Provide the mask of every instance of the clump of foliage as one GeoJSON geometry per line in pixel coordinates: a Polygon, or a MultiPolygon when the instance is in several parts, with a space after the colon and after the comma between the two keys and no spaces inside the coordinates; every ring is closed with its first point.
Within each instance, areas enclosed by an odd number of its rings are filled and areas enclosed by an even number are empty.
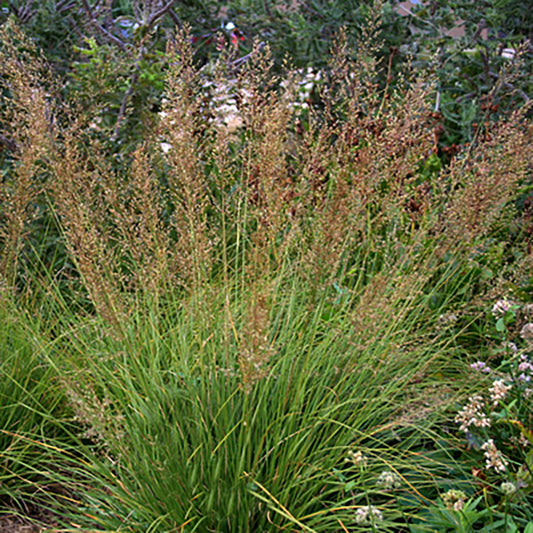
{"type": "MultiPolygon", "coordinates": [[[[94,106],[87,105],[90,81],[113,49],[88,41],[88,63],[69,79],[87,89],[79,102],[67,98],[35,46],[12,22],[1,29],[3,178],[0,220],[0,285],[5,301],[40,315],[41,321],[24,320],[46,365],[36,384],[58,383],[76,419],[68,442],[35,437],[35,427],[19,429],[23,438],[54,452],[53,465],[45,474],[69,494],[61,513],[66,521],[86,529],[145,531],[276,531],[288,528],[317,531],[419,528],[435,523],[465,527],[505,520],[524,527],[532,518],[504,500],[479,498],[487,493],[457,437],[455,417],[473,387],[467,355],[490,348],[492,340],[480,324],[493,295],[505,286],[518,292],[531,283],[531,250],[521,231],[528,227],[527,213],[518,202],[529,191],[533,149],[527,106],[488,121],[484,131],[446,161],[439,156],[433,108],[440,84],[434,73],[408,67],[400,76],[380,60],[375,37],[382,23],[376,9],[353,52],[342,32],[308,106],[301,106],[301,77],[291,67],[279,76],[269,47],[257,42],[244,60],[235,62],[235,49],[227,46],[209,72],[195,64],[194,42],[187,30],[170,39],[164,53],[165,86],[160,110],[118,149],[133,93],[119,104],[114,91],[101,92],[94,106]],[[43,227],[50,228],[58,252],[50,257],[42,243],[43,227]],[[118,108],[117,120],[106,122],[106,111],[118,108]],[[222,88],[231,88],[230,98],[221,99],[222,88]]],[[[501,334],[513,321],[506,315],[495,327],[501,334]]],[[[530,423],[521,407],[515,419],[525,428],[530,423]]],[[[521,487],[520,501],[531,502],[531,492],[521,487]]],[[[501,421],[518,429],[509,416],[501,421]]]]}
{"type": "Polygon", "coordinates": [[[106,101],[98,127],[111,126],[113,140],[122,139],[122,151],[131,148],[129,139],[142,137],[142,128],[152,126],[150,112],[159,108],[166,66],[164,53],[165,45],[175,29],[191,26],[191,37],[198,57],[207,68],[211,68],[224,47],[232,48],[230,62],[239,62],[251,52],[255,40],[270,44],[278,70],[287,54],[298,68],[325,69],[328,65],[328,53],[333,41],[345,30],[352,50],[361,37],[367,19],[377,14],[381,17],[376,41],[379,45],[378,55],[389,67],[383,70],[378,81],[382,85],[410,59],[419,68],[433,68],[438,77],[435,111],[435,134],[445,159],[463,144],[484,133],[487,122],[528,101],[531,90],[531,13],[522,2],[490,0],[474,5],[470,2],[422,3],[409,7],[397,1],[352,4],[347,0],[323,1],[296,0],[275,2],[229,0],[223,3],[211,1],[176,2],[125,0],[110,2],[79,0],[63,2],[4,1],[3,16],[14,15],[44,51],[51,62],[62,73],[71,72],[72,76],[66,88],[71,95],[86,92],[87,100],[106,101]],[[500,72],[515,54],[522,55],[523,63],[513,76],[500,76],[500,72]],[[115,76],[103,75],[106,68],[115,76]]]}

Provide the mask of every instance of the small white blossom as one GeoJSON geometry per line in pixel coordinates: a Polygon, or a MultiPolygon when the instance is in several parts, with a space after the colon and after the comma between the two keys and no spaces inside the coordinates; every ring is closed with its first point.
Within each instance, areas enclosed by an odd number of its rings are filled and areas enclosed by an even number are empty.
{"type": "Polygon", "coordinates": [[[529,343],[533,343],[533,323],[526,323],[522,328],[520,334],[523,339],[529,344],[529,343]]]}
{"type": "Polygon", "coordinates": [[[518,349],[517,345],[513,342],[508,341],[503,343],[503,348],[513,353],[517,353],[518,349]]]}
{"type": "Polygon", "coordinates": [[[457,511],[461,511],[464,507],[467,497],[463,491],[451,489],[444,494],[442,498],[444,503],[448,509],[457,511]]]}
{"type": "Polygon", "coordinates": [[[489,390],[490,396],[493,403],[493,406],[497,406],[499,402],[506,398],[509,391],[512,387],[511,385],[506,385],[503,379],[494,381],[492,386],[489,390]]]}
{"type": "Polygon", "coordinates": [[[471,364],[470,367],[474,370],[484,373],[490,373],[491,371],[490,367],[487,366],[485,362],[479,361],[476,362],[471,364]]]}
{"type": "Polygon", "coordinates": [[[508,462],[497,449],[492,438],[487,441],[480,448],[484,450],[484,454],[486,461],[486,466],[488,469],[493,468],[498,471],[504,472],[506,470],[506,466],[508,462]]]}
{"type": "Polygon", "coordinates": [[[460,430],[466,432],[467,432],[469,427],[473,425],[476,427],[490,427],[490,421],[485,412],[485,405],[482,396],[473,396],[469,398],[469,402],[458,414],[455,418],[456,423],[460,424],[460,430]]]}
{"type": "Polygon", "coordinates": [[[520,358],[520,362],[517,369],[520,374],[518,375],[517,380],[521,382],[531,382],[533,375],[533,365],[526,354],[521,354],[520,358]]]}
{"type": "Polygon", "coordinates": [[[458,318],[457,314],[451,313],[444,313],[446,314],[441,314],[438,318],[438,324],[443,327],[446,327],[451,326],[457,322],[458,318]]]}
{"type": "Polygon", "coordinates": [[[510,310],[513,304],[513,303],[506,299],[501,299],[503,300],[498,300],[494,305],[492,309],[492,313],[495,318],[499,318],[503,317],[506,313],[506,312],[510,310]]]}
{"type": "Polygon", "coordinates": [[[347,456],[345,460],[347,462],[351,462],[356,465],[358,465],[364,467],[367,465],[367,457],[360,451],[359,450],[355,452],[351,450],[347,452],[347,456]]]}
{"type": "Polygon", "coordinates": [[[501,492],[502,492],[506,495],[510,495],[516,492],[517,488],[515,484],[511,482],[503,482],[500,487],[501,492]]]}
{"type": "Polygon", "coordinates": [[[356,512],[355,521],[359,524],[368,524],[372,525],[378,522],[383,522],[383,516],[380,510],[375,507],[370,505],[358,508],[356,512]]]}
{"type": "Polygon", "coordinates": [[[383,487],[384,489],[389,490],[397,488],[401,486],[401,479],[399,475],[392,471],[383,471],[378,478],[377,484],[383,487]]]}

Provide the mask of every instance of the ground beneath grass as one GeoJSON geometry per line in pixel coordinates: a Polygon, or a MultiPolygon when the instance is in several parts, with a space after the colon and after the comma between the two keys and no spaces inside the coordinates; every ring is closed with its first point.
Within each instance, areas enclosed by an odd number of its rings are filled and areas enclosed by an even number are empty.
{"type": "Polygon", "coordinates": [[[31,508],[28,508],[26,513],[17,513],[4,509],[0,509],[0,533],[35,533],[59,531],[59,525],[57,521],[57,517],[49,511],[32,506],[31,508]]]}
{"type": "Polygon", "coordinates": [[[16,515],[6,515],[4,516],[0,516],[0,533],[38,533],[45,530],[44,528],[35,525],[23,518],[16,515]]]}

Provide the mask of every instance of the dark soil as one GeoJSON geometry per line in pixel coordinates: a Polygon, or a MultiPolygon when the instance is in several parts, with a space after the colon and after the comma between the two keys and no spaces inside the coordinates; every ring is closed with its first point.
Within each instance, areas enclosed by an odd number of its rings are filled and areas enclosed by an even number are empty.
{"type": "Polygon", "coordinates": [[[7,508],[0,507],[0,533],[37,533],[46,532],[51,533],[60,531],[59,525],[57,521],[57,517],[50,511],[31,505],[26,508],[25,512],[17,511],[7,508]]]}
{"type": "Polygon", "coordinates": [[[16,515],[0,515],[0,533],[38,533],[46,530],[29,522],[25,519],[16,515]]]}

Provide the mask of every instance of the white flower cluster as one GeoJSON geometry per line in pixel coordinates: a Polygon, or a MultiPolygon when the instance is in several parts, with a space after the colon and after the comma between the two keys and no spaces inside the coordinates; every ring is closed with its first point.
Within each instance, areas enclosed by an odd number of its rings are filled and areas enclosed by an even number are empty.
{"type": "Polygon", "coordinates": [[[495,318],[500,318],[504,316],[511,308],[515,303],[506,299],[502,299],[497,301],[494,305],[492,309],[492,313],[495,318]]]}
{"type": "Polygon", "coordinates": [[[383,471],[378,478],[377,483],[386,490],[390,490],[398,488],[401,486],[401,479],[399,475],[392,471],[383,471]]]}
{"type": "Polygon", "coordinates": [[[518,378],[519,381],[528,383],[532,381],[533,377],[533,365],[530,360],[526,354],[521,354],[520,358],[520,362],[517,368],[519,373],[518,378]]]}
{"type": "Polygon", "coordinates": [[[516,353],[518,352],[518,348],[516,344],[513,342],[509,341],[505,341],[502,346],[505,350],[512,353],[516,353]]]}
{"type": "Polygon", "coordinates": [[[355,452],[351,450],[347,452],[347,456],[345,460],[346,462],[350,462],[354,464],[359,466],[364,467],[367,465],[367,457],[359,450],[355,452]]]}
{"type": "Polygon", "coordinates": [[[508,464],[508,462],[497,449],[492,438],[487,441],[480,448],[484,450],[484,454],[486,461],[486,466],[488,469],[493,468],[498,471],[503,472],[505,471],[508,464]]]}
{"type": "Polygon", "coordinates": [[[238,87],[237,80],[228,80],[224,83],[213,83],[213,97],[212,104],[215,124],[223,126],[231,132],[236,130],[245,125],[241,111],[238,106],[238,102],[244,105],[249,102],[252,96],[251,92],[243,86],[238,87]]]}
{"type": "Polygon", "coordinates": [[[458,316],[454,313],[446,313],[439,315],[437,321],[439,328],[439,329],[443,329],[448,328],[453,326],[457,323],[458,319],[458,316]]]}
{"type": "Polygon", "coordinates": [[[464,507],[467,497],[464,492],[459,490],[451,489],[444,494],[442,498],[445,505],[448,509],[457,511],[461,511],[464,507]]]}
{"type": "Polygon", "coordinates": [[[484,362],[480,361],[476,361],[476,362],[471,364],[470,367],[474,370],[484,373],[490,373],[491,371],[490,367],[484,362]]]}
{"type": "Polygon", "coordinates": [[[314,71],[312,67],[308,67],[304,72],[303,68],[296,71],[296,76],[298,80],[299,78],[296,99],[291,105],[299,112],[309,107],[309,100],[311,97],[313,90],[319,86],[322,83],[323,75],[321,71],[314,71]]]}
{"type": "MultiPolygon", "coordinates": [[[[243,84],[236,79],[215,80],[212,67],[203,71],[205,78],[202,89],[205,93],[205,105],[202,105],[202,109],[206,114],[210,123],[216,127],[221,128],[231,133],[237,131],[245,125],[242,109],[243,105],[250,101],[252,94],[243,84]]],[[[287,78],[280,82],[280,87],[285,88],[292,87],[287,107],[294,109],[296,114],[300,114],[309,107],[309,101],[314,90],[323,83],[323,73],[308,66],[307,70],[300,69],[290,73],[287,78]],[[292,83],[288,80],[292,78],[292,83]]],[[[171,151],[172,145],[163,138],[160,147],[165,155],[171,151]]],[[[158,114],[162,120],[168,118],[169,112],[163,111],[158,114]]],[[[173,125],[173,121],[169,121],[169,125],[173,125]]]]}
{"type": "Polygon", "coordinates": [[[508,496],[516,492],[517,488],[515,484],[511,482],[502,482],[500,489],[504,494],[508,496]]]}
{"type": "Polygon", "coordinates": [[[483,398],[478,395],[469,398],[469,403],[459,412],[455,418],[456,423],[460,424],[460,430],[468,433],[468,428],[472,425],[476,427],[490,427],[490,421],[485,412],[485,404],[483,398]]]}
{"type": "Polygon", "coordinates": [[[358,524],[367,525],[374,525],[374,526],[378,523],[383,521],[383,516],[381,511],[377,508],[371,505],[358,508],[356,512],[355,520],[358,524]]]}
{"type": "MultiPolygon", "coordinates": [[[[491,428],[491,420],[506,421],[509,425],[521,429],[522,433],[517,435],[515,431],[509,436],[507,431],[503,436],[503,440],[497,440],[504,448],[500,451],[493,440],[503,435],[498,430],[500,424],[495,424],[492,430],[494,438],[489,438],[485,431],[477,432],[476,437],[480,437],[479,433],[484,434],[482,448],[484,455],[486,468],[505,473],[510,463],[505,453],[510,453],[509,457],[513,457],[513,450],[508,448],[508,443],[515,447],[525,448],[530,445],[526,430],[527,424],[527,413],[531,412],[531,400],[533,396],[533,361],[529,352],[533,347],[533,304],[525,304],[513,302],[507,299],[497,300],[492,309],[492,314],[500,323],[506,314],[512,315],[513,329],[504,324],[504,334],[503,350],[497,351],[500,359],[503,351],[504,356],[501,370],[492,369],[485,362],[477,361],[470,365],[473,370],[494,376],[486,394],[481,394],[470,397],[468,404],[461,409],[454,420],[465,433],[475,432],[475,428],[491,428]],[[513,342],[505,338],[509,335],[512,339],[519,327],[520,335],[525,342],[525,347],[519,342],[513,342]],[[495,410],[505,401],[506,413],[499,413],[495,410]],[[520,419],[525,414],[525,420],[520,419]]],[[[519,484],[508,483],[502,486],[502,491],[508,494],[520,488],[519,484]]],[[[502,330],[496,322],[497,330],[502,330]]]]}
{"type": "Polygon", "coordinates": [[[521,337],[525,340],[528,346],[529,347],[533,347],[533,323],[526,323],[522,328],[520,332],[521,337]]]}
{"type": "Polygon", "coordinates": [[[490,397],[494,406],[498,405],[500,401],[504,400],[507,396],[509,391],[512,389],[512,385],[506,385],[504,379],[494,381],[492,386],[489,390],[490,397]]]}

